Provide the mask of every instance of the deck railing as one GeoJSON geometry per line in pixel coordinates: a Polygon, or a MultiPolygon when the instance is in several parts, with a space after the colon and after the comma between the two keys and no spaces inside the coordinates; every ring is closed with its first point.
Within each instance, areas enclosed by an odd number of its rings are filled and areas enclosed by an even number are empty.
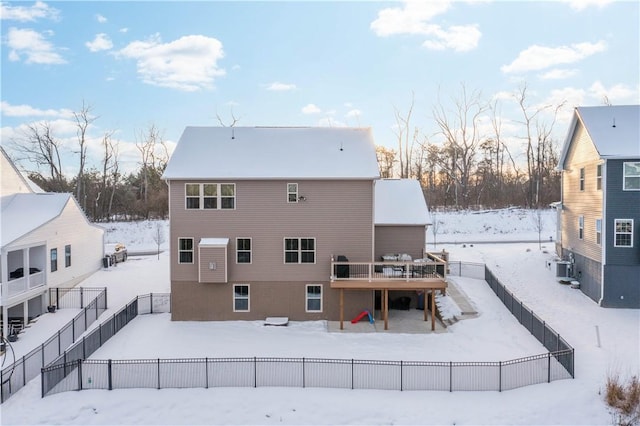
{"type": "Polygon", "coordinates": [[[347,280],[362,281],[422,281],[434,279],[444,279],[446,276],[447,262],[432,254],[427,254],[428,258],[408,261],[353,262],[345,261],[331,261],[331,281],[337,281],[347,280]]]}

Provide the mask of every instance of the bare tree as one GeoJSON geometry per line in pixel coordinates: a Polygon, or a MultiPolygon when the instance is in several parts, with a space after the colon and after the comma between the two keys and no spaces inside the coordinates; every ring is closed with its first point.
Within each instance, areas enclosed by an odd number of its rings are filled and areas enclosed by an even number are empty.
{"type": "Polygon", "coordinates": [[[227,125],[221,117],[217,111],[216,114],[216,118],[221,127],[233,127],[237,124],[240,119],[236,117],[233,111],[233,108],[230,108],[231,122],[227,125]]]}
{"type": "Polygon", "coordinates": [[[48,186],[47,190],[56,191],[64,191],[66,188],[66,181],[62,170],[61,151],[62,145],[60,141],[54,137],[52,127],[49,122],[34,122],[26,125],[20,136],[12,141],[13,146],[16,151],[20,153],[23,158],[36,164],[38,168],[42,167],[47,169],[48,177],[43,176],[40,172],[37,173],[48,186]]]}
{"type": "Polygon", "coordinates": [[[392,149],[385,148],[384,146],[376,146],[376,155],[381,177],[384,178],[389,178],[393,177],[393,169],[396,162],[396,152],[392,149]]]}
{"type": "Polygon", "coordinates": [[[479,126],[481,117],[488,108],[487,104],[481,101],[479,92],[475,91],[468,94],[465,86],[462,85],[460,98],[453,99],[454,111],[445,110],[441,102],[434,109],[434,118],[440,130],[440,134],[444,139],[444,150],[446,162],[440,164],[452,180],[455,186],[455,200],[456,206],[468,207],[470,196],[470,183],[476,163],[476,152],[481,140],[481,136],[479,126]]]}
{"type": "Polygon", "coordinates": [[[164,234],[161,223],[160,222],[156,222],[153,237],[153,239],[157,246],[157,257],[159,261],[160,250],[160,246],[165,240],[164,234]]]}
{"type": "Polygon", "coordinates": [[[76,124],[76,131],[78,143],[79,165],[78,173],[76,181],[76,197],[78,201],[82,206],[84,211],[86,212],[86,197],[84,194],[86,191],[84,179],[84,175],[86,162],[87,146],[87,133],[88,127],[97,119],[91,115],[92,106],[88,104],[87,105],[83,99],[81,110],[73,113],[76,124]]]}
{"type": "Polygon", "coordinates": [[[405,116],[396,108],[394,106],[394,111],[396,122],[396,129],[395,133],[398,141],[398,154],[400,166],[400,178],[409,178],[411,173],[411,169],[414,145],[419,133],[418,127],[411,129],[411,119],[413,111],[415,99],[414,93],[412,91],[412,98],[408,111],[405,116]]]}

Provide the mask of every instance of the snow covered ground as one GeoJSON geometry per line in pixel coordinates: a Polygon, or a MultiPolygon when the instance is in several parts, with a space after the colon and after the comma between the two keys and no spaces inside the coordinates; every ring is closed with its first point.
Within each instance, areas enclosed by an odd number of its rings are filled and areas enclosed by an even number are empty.
{"type": "MultiPolygon", "coordinates": [[[[480,244],[476,241],[507,241],[538,240],[538,231],[531,213],[518,210],[492,212],[437,214],[438,228],[437,240],[450,243],[433,245],[433,234],[429,233],[430,248],[449,250],[452,260],[483,262],[522,300],[576,348],[576,378],[502,392],[413,392],[328,389],[250,388],[88,391],[63,393],[40,399],[40,379],[35,379],[1,406],[2,424],[416,424],[610,424],[611,417],[602,400],[601,394],[607,373],[636,374],[640,371],[640,312],[636,310],[611,310],[600,308],[579,291],[558,283],[555,278],[554,252],[548,236],[555,236],[555,212],[543,213],[542,249],[538,243],[480,244]]],[[[372,333],[329,333],[324,322],[292,322],[289,327],[263,327],[261,322],[171,322],[168,314],[140,316],[92,356],[97,359],[245,356],[307,356],[341,358],[449,361],[499,361],[545,352],[543,347],[518,324],[482,281],[457,277],[456,284],[467,294],[480,315],[451,325],[446,333],[424,334],[372,333]]],[[[110,315],[138,294],[169,291],[168,252],[158,255],[134,257],[112,269],[95,273],[83,285],[108,287],[110,315]]],[[[158,232],[155,221],[129,224],[108,225],[107,242],[124,242],[130,251],[155,250],[158,232]]],[[[20,339],[21,351],[59,328],[58,317],[68,314],[62,311],[44,316],[20,339]]],[[[165,222],[161,222],[165,250],[169,233],[165,222]]]]}

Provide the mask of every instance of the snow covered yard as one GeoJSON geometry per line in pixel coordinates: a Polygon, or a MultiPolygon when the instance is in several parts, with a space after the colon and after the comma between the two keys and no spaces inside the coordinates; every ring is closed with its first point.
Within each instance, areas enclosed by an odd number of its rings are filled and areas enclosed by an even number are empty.
{"type": "MultiPolygon", "coordinates": [[[[135,389],[126,390],[67,392],[40,399],[40,379],[36,379],[1,406],[3,424],[566,424],[609,424],[611,420],[600,395],[607,374],[615,370],[624,375],[640,372],[640,312],[636,310],[610,310],[600,308],[579,291],[559,284],[555,279],[555,266],[547,269],[547,262],[553,261],[553,247],[549,243],[540,251],[537,243],[515,244],[454,244],[436,247],[450,251],[452,260],[486,262],[502,282],[576,348],[576,379],[558,381],[502,392],[413,392],[299,388],[135,389]]],[[[485,283],[474,280],[456,278],[456,282],[470,298],[480,314],[477,318],[462,321],[449,328],[448,333],[418,335],[386,333],[328,333],[323,322],[293,323],[287,328],[263,327],[260,322],[172,323],[167,314],[140,316],[96,353],[93,358],[164,358],[188,356],[321,356],[341,358],[416,360],[502,360],[545,352],[542,346],[513,320],[485,283]]],[[[96,273],[84,285],[109,287],[109,303],[114,311],[138,294],[169,291],[167,252],[158,259],[154,256],[133,259],[113,269],[96,273]]],[[[538,238],[531,220],[487,213],[455,216],[452,220],[463,224],[466,231],[457,241],[477,241],[481,235],[488,240],[538,238]],[[512,227],[514,221],[521,224],[519,232],[501,232],[512,227]]],[[[144,227],[145,232],[111,233],[114,240],[125,242],[129,248],[155,246],[149,235],[154,226],[144,227]],[[127,240],[127,235],[136,236],[138,244],[127,240]]],[[[542,234],[555,235],[555,223],[550,223],[542,234]]],[[[437,217],[446,222],[446,214],[437,217]]]]}

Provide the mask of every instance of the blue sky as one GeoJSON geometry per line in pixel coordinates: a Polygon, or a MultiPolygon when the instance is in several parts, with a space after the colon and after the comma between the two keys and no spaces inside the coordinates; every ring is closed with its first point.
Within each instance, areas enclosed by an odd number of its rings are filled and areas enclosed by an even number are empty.
{"type": "MultiPolygon", "coordinates": [[[[1,52],[1,143],[10,153],[24,125],[37,121],[50,121],[56,137],[63,141],[67,154],[74,150],[75,130],[70,112],[79,110],[84,100],[97,118],[89,129],[91,164],[99,162],[99,142],[104,133],[112,130],[119,143],[124,168],[137,165],[136,136],[155,123],[171,147],[187,125],[218,125],[217,114],[228,124],[234,115],[241,126],[371,126],[377,145],[397,146],[394,110],[406,113],[415,96],[412,124],[438,144],[432,109],[440,103],[449,111],[464,85],[468,91],[479,91],[486,102],[498,99],[506,136],[514,146],[521,143],[522,127],[513,94],[526,83],[530,108],[566,102],[556,125],[556,138],[563,139],[573,106],[603,104],[604,96],[613,104],[640,104],[640,34],[638,29],[640,3],[596,0],[544,2],[488,1],[390,2],[3,2],[1,52]]],[[[74,174],[77,160],[64,160],[67,173],[74,174]]]]}

